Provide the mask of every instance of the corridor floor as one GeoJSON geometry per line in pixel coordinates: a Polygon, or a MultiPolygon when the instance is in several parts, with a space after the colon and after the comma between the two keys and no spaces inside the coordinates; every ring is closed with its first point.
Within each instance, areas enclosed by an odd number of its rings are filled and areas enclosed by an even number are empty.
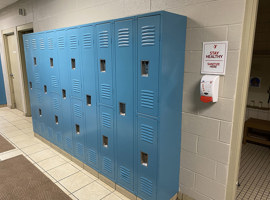
{"type": "Polygon", "coordinates": [[[49,146],[34,137],[34,132],[33,134],[31,117],[24,117],[21,111],[5,107],[0,109],[0,134],[17,148],[6,152],[0,153],[0,161],[14,157],[20,154],[24,156],[38,168],[42,172],[48,177],[60,188],[73,199],[106,200],[129,200],[127,198],[89,173],[73,162],[63,156],[49,146]]]}
{"type": "Polygon", "coordinates": [[[237,200],[270,200],[270,148],[261,146],[254,144],[246,143],[242,149],[241,162],[240,166],[239,179],[240,186],[237,191],[237,200]]]}

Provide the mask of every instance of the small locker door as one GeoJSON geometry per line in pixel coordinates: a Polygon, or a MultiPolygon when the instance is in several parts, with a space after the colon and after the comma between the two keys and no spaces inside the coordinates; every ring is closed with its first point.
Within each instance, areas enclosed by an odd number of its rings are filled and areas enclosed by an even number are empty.
{"type": "Polygon", "coordinates": [[[138,39],[138,112],[141,113],[153,116],[158,116],[158,86],[159,62],[160,58],[159,57],[159,49],[160,43],[159,39],[160,35],[160,15],[144,17],[138,18],[138,35],[137,33],[138,39]]]}
{"type": "Polygon", "coordinates": [[[32,59],[31,60],[32,56],[32,52],[30,44],[31,40],[31,35],[23,35],[24,48],[25,58],[26,68],[28,83],[28,90],[33,89],[33,78],[32,61],[31,63],[32,59]]]}
{"type": "Polygon", "coordinates": [[[59,94],[60,94],[60,90],[59,81],[60,80],[59,75],[58,57],[57,52],[57,39],[55,30],[50,32],[47,32],[47,39],[46,37],[47,45],[47,54],[45,63],[47,70],[48,68],[49,76],[49,85],[47,86],[49,91],[52,92],[59,94]]]}
{"type": "Polygon", "coordinates": [[[42,89],[41,84],[41,80],[40,76],[41,72],[41,67],[40,63],[41,63],[39,56],[38,49],[38,39],[39,39],[37,35],[31,35],[31,42],[30,46],[31,50],[31,65],[33,76],[33,88],[41,90],[42,89]]]}
{"type": "Polygon", "coordinates": [[[107,23],[103,24],[96,25],[97,51],[98,49],[97,64],[98,65],[97,69],[99,76],[99,99],[100,103],[112,106],[113,104],[113,88],[113,80],[112,82],[113,73],[112,50],[112,38],[111,23],[107,23]]]}
{"type": "Polygon", "coordinates": [[[134,83],[134,76],[135,72],[134,59],[134,51],[133,30],[133,19],[126,20],[115,22],[116,59],[116,97],[117,101],[116,120],[116,132],[117,136],[116,138],[117,174],[117,180],[116,180],[118,184],[132,192],[134,192],[134,124],[134,83]]]}
{"type": "Polygon", "coordinates": [[[73,135],[72,139],[73,139],[74,156],[80,160],[84,162],[84,158],[85,132],[85,121],[83,109],[82,101],[74,98],[71,100],[72,104],[72,111],[73,121],[72,125],[73,135]]]}
{"type": "Polygon", "coordinates": [[[113,113],[113,109],[108,107],[102,106],[100,106],[100,131],[99,138],[100,136],[99,142],[100,140],[100,161],[101,167],[100,165],[101,173],[103,174],[112,180],[116,179],[115,178],[114,171],[115,169],[114,164],[115,166],[114,151],[114,126],[113,113]]]}
{"type": "Polygon", "coordinates": [[[149,199],[153,200],[156,199],[156,195],[157,167],[157,154],[158,150],[157,147],[157,121],[153,119],[148,118],[139,116],[138,119],[138,128],[137,126],[138,134],[138,149],[137,153],[138,159],[138,186],[137,190],[138,192],[138,196],[143,199],[149,199]]]}
{"type": "Polygon", "coordinates": [[[83,44],[80,46],[81,50],[82,68],[83,90],[83,105],[85,113],[85,140],[86,138],[85,147],[85,156],[86,156],[85,160],[88,165],[94,169],[98,170],[98,134],[97,125],[98,121],[97,116],[96,93],[96,73],[94,57],[93,30],[93,26],[86,26],[80,28],[80,44],[83,44]]]}
{"type": "Polygon", "coordinates": [[[37,35],[38,39],[38,48],[39,46],[38,55],[39,60],[38,64],[40,75],[39,73],[41,84],[41,89],[44,90],[45,94],[46,93],[50,90],[48,90],[50,82],[49,69],[49,65],[48,67],[46,60],[47,62],[48,53],[47,49],[47,45],[46,40],[47,40],[46,33],[41,33],[37,35]]]}
{"type": "Polygon", "coordinates": [[[81,98],[82,94],[81,69],[82,67],[80,55],[79,40],[79,28],[73,28],[67,30],[68,57],[67,61],[68,67],[69,73],[70,71],[71,93],[72,97],[74,97],[81,98]]]}

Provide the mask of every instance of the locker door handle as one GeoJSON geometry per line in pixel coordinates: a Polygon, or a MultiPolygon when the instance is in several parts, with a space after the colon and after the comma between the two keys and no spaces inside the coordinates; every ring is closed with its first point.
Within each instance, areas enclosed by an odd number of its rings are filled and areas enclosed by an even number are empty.
{"type": "Polygon", "coordinates": [[[11,72],[10,77],[14,77],[14,73],[13,75],[11,72]]]}

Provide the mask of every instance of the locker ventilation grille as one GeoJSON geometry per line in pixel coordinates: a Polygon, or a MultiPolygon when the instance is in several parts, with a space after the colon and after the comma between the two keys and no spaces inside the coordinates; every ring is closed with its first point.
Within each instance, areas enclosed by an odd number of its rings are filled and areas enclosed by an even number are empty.
{"type": "Polygon", "coordinates": [[[71,37],[70,35],[70,48],[72,49],[76,49],[78,45],[77,38],[77,36],[76,35],[72,35],[71,37]]]}
{"type": "Polygon", "coordinates": [[[40,84],[40,78],[38,73],[35,73],[35,78],[36,84],[40,84]]]}
{"type": "Polygon", "coordinates": [[[72,140],[70,138],[66,138],[65,140],[65,144],[66,148],[70,151],[72,150],[72,140]]]}
{"type": "Polygon", "coordinates": [[[141,106],[146,108],[153,109],[154,107],[154,92],[149,90],[141,90],[141,106]]]}
{"type": "Polygon", "coordinates": [[[129,29],[127,28],[122,28],[124,29],[119,29],[118,32],[118,46],[121,47],[128,47],[129,45],[129,29]]]}
{"type": "Polygon", "coordinates": [[[80,84],[80,80],[73,79],[72,82],[72,86],[74,94],[75,93],[81,93],[80,84]]]}
{"type": "Polygon", "coordinates": [[[109,46],[109,36],[108,31],[103,31],[99,32],[99,47],[102,48],[108,48],[109,46]]]}
{"type": "Polygon", "coordinates": [[[75,104],[73,105],[74,111],[74,115],[77,117],[82,118],[81,106],[79,104],[75,104]]]}
{"type": "Polygon", "coordinates": [[[32,39],[32,47],[33,49],[37,49],[36,39],[32,39]]]}
{"type": "Polygon", "coordinates": [[[60,36],[58,39],[58,47],[62,49],[65,47],[64,40],[64,36],[60,36]]]}
{"type": "Polygon", "coordinates": [[[48,38],[48,48],[50,49],[54,49],[53,40],[53,38],[48,38]]]}
{"type": "Polygon", "coordinates": [[[25,46],[28,50],[29,46],[29,40],[25,40],[25,46]]]}
{"type": "Polygon", "coordinates": [[[42,37],[40,40],[40,49],[43,50],[45,49],[45,45],[44,40],[42,37]]]}
{"type": "Polygon", "coordinates": [[[125,181],[126,183],[130,183],[130,170],[125,167],[121,166],[120,167],[120,175],[121,179],[125,181]]]}
{"type": "Polygon", "coordinates": [[[52,87],[57,88],[58,86],[58,84],[56,76],[51,76],[51,83],[52,87]]]}
{"type": "Polygon", "coordinates": [[[59,110],[59,105],[60,107],[59,102],[57,98],[53,98],[53,107],[55,110],[59,110]]]}
{"type": "Polygon", "coordinates": [[[102,123],[103,127],[111,128],[111,115],[107,113],[102,113],[102,123]]]}
{"type": "Polygon", "coordinates": [[[83,37],[83,47],[86,48],[91,48],[92,46],[92,38],[90,33],[86,34],[84,34],[83,37]]]}
{"type": "Polygon", "coordinates": [[[143,26],[141,32],[142,46],[150,46],[155,45],[155,26],[143,26]]]}
{"type": "Polygon", "coordinates": [[[153,137],[154,137],[153,135],[154,131],[153,127],[149,126],[150,125],[141,124],[141,140],[147,142],[151,144],[153,144],[153,137]]]}
{"type": "Polygon", "coordinates": [[[106,157],[104,157],[103,162],[103,168],[106,172],[111,173],[112,171],[112,163],[111,159],[110,159],[106,157]]]}
{"type": "Polygon", "coordinates": [[[147,178],[141,177],[140,180],[140,186],[141,186],[140,188],[141,192],[142,192],[150,196],[152,196],[152,191],[153,183],[149,180],[147,178]]]}
{"type": "Polygon", "coordinates": [[[76,148],[77,155],[82,156],[84,155],[84,148],[82,144],[81,143],[77,143],[76,148]]]}
{"type": "Polygon", "coordinates": [[[95,151],[91,149],[89,149],[88,152],[88,161],[91,163],[96,164],[97,160],[97,158],[96,151],[95,151]]]}
{"type": "Polygon", "coordinates": [[[101,84],[101,96],[102,98],[110,100],[111,98],[111,86],[107,84],[101,84]]]}

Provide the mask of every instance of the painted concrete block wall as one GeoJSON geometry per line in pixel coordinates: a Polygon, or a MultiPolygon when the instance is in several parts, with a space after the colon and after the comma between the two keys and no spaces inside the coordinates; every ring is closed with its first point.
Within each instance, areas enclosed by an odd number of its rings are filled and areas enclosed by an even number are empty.
{"type": "Polygon", "coordinates": [[[45,1],[39,0],[23,0],[10,7],[0,11],[0,29],[13,27],[20,23],[33,21],[35,31],[40,31],[110,19],[122,17],[160,10],[164,10],[188,16],[186,47],[186,54],[184,82],[182,140],[181,165],[180,172],[180,190],[191,197],[198,200],[225,199],[232,129],[232,118],[234,110],[234,105],[239,59],[240,45],[245,5],[246,0],[101,0],[97,1],[91,0],[49,0],[45,1]],[[202,41],[215,41],[218,40],[229,40],[229,46],[226,75],[220,79],[219,100],[216,104],[204,104],[199,101],[199,89],[202,48],[202,41]],[[16,14],[15,10],[24,4],[29,15],[24,19],[16,14]]]}

